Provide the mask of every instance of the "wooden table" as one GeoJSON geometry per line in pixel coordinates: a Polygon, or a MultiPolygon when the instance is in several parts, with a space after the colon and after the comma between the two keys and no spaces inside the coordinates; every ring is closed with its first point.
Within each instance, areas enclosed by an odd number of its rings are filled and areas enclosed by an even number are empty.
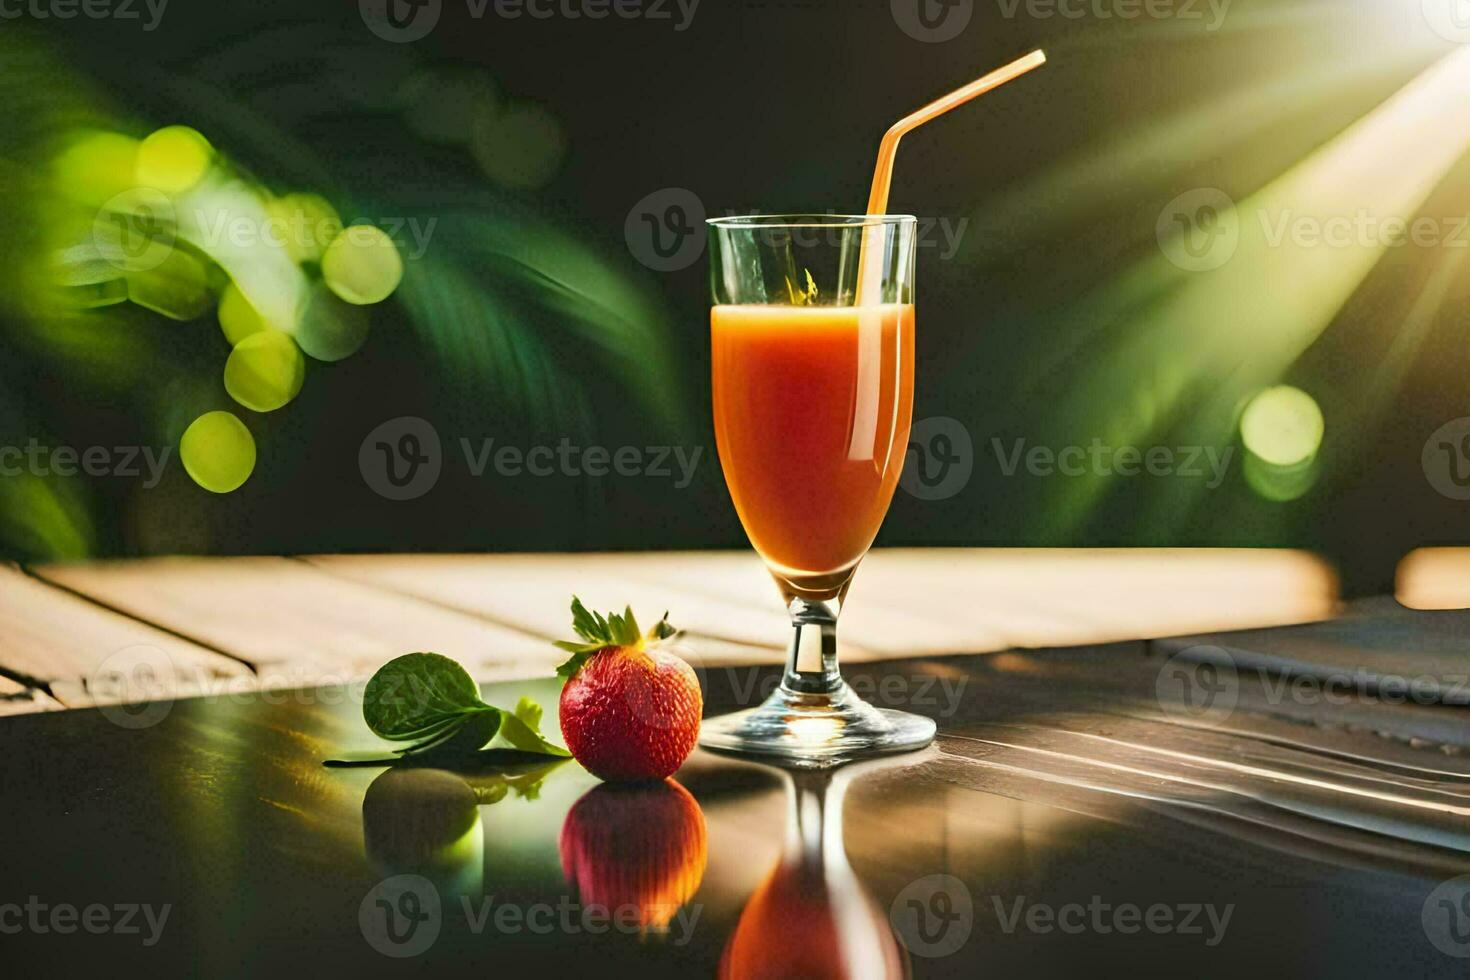
{"type": "Polygon", "coordinates": [[[1242,975],[1462,976],[1470,937],[1456,928],[1470,862],[1470,749],[1461,707],[1354,703],[1365,722],[1337,725],[1338,708],[1280,696],[1270,675],[1242,672],[1226,708],[1169,700],[1179,646],[1146,637],[1323,617],[1338,607],[1329,570],[1294,554],[877,552],[848,609],[849,680],[876,702],[935,716],[941,737],[928,751],[812,775],[696,751],[669,788],[605,788],[578,767],[499,757],[451,770],[322,767],[323,758],[372,745],[348,680],[407,649],[433,647],[473,665],[490,703],[556,699],[547,637],[562,634],[566,596],[673,613],[687,625],[710,714],[747,705],[774,681],[784,625],[760,570],[744,555],[437,557],[186,560],[9,570],[0,613],[0,654],[18,715],[0,720],[7,832],[0,846],[0,953],[17,976],[95,970],[212,976],[542,973],[549,976],[700,976],[754,961],[768,975],[808,975],[845,957],[922,977],[1100,972],[1242,975]],[[141,706],[110,706],[103,680],[130,664],[172,670],[178,696],[141,706]],[[129,907],[137,933],[115,929],[129,907]],[[292,677],[345,683],[285,686],[292,677]],[[33,711],[99,701],[93,709],[33,711]]]}
{"type": "MultiPolygon", "coordinates": [[[[752,553],[450,555],[181,558],[0,570],[0,713],[93,705],[141,693],[128,687],[151,668],[171,695],[333,683],[363,677],[400,653],[426,649],[453,656],[482,681],[545,676],[561,653],[549,642],[569,635],[568,603],[574,592],[595,609],[631,605],[646,617],[668,610],[691,637],[693,655],[708,664],[777,662],[789,628],[770,580],[752,553]]],[[[1111,642],[1322,619],[1336,610],[1336,582],[1329,567],[1305,553],[1257,551],[1042,551],[898,549],[872,552],[852,588],[842,628],[844,662],[1111,642]]]]}

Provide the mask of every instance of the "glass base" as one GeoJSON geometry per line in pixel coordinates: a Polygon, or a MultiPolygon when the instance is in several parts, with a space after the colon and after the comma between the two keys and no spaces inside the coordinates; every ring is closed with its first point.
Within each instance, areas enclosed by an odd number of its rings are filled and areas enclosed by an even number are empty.
{"type": "Polygon", "coordinates": [[[873,755],[911,751],[930,745],[936,734],[936,722],[926,717],[896,710],[876,708],[863,700],[844,681],[831,693],[801,693],[782,685],[759,707],[703,720],[699,740],[701,746],[715,751],[770,757],[782,764],[802,768],[826,768],[873,755]]]}

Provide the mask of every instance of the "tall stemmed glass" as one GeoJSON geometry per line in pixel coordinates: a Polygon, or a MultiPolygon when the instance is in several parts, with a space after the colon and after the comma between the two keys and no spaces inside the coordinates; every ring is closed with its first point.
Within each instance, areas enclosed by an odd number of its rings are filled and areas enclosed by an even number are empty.
{"type": "Polygon", "coordinates": [[[731,496],[748,537],[774,577],[790,613],[793,631],[782,682],[770,697],[758,707],[705,721],[700,741],[709,748],[782,757],[798,763],[829,765],[859,756],[921,748],[933,739],[936,727],[931,719],[867,704],[852,691],[839,672],[836,628],[842,601],[890,505],[907,447],[913,396],[915,217],[898,215],[772,215],[712,219],[709,223],[713,305],[711,320],[714,414],[719,455],[731,496]]]}

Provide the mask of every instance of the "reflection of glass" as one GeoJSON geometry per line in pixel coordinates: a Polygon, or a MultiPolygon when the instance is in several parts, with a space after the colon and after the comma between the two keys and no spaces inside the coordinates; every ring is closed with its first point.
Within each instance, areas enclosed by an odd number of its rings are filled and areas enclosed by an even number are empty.
{"type": "Polygon", "coordinates": [[[552,762],[476,772],[454,772],[429,768],[405,767],[387,769],[370,784],[363,800],[364,845],[369,859],[384,876],[410,872],[423,875],[451,894],[471,895],[483,892],[484,836],[479,807],[498,802],[510,794],[534,800],[546,775],[564,761],[559,759],[552,762]]]}
{"type": "Polygon", "coordinates": [[[842,808],[849,772],[785,772],[788,808],[783,854],[776,866],[750,898],[727,945],[718,976],[732,980],[763,978],[894,978],[908,976],[904,957],[886,916],[863,887],[851,868],[843,843],[842,808]]]}
{"type": "Polygon", "coordinates": [[[901,470],[910,427],[913,391],[915,219],[909,216],[813,216],[714,218],[710,242],[714,307],[711,316],[714,414],[719,454],[728,487],[747,535],[780,586],[795,628],[782,685],[756,709],[706,721],[701,740],[707,747],[817,761],[918,748],[931,741],[936,727],[929,719],[872,707],[856,696],[839,675],[835,627],[843,598],[889,507],[901,470]]]}
{"type": "Polygon", "coordinates": [[[600,908],[617,922],[635,918],[641,931],[664,932],[677,910],[693,896],[701,884],[707,860],[707,834],[702,811],[694,797],[673,779],[654,784],[626,786],[603,784],[588,791],[569,811],[561,832],[560,847],[563,872],[569,884],[575,885],[583,908],[600,908]]]}

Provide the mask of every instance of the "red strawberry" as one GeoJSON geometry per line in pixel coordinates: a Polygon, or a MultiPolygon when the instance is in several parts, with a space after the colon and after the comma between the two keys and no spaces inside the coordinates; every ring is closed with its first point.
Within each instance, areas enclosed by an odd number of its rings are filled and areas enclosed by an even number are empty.
{"type": "Polygon", "coordinates": [[[664,779],[678,769],[696,744],[703,700],[696,675],[687,662],[658,646],[660,641],[676,633],[665,617],[644,636],[630,608],[621,616],[592,614],[574,597],[572,605],[574,630],[582,639],[556,644],[574,655],[557,670],[567,679],[559,701],[559,718],[563,736],[574,758],[592,773],[607,781],[647,781],[664,779]]]}

